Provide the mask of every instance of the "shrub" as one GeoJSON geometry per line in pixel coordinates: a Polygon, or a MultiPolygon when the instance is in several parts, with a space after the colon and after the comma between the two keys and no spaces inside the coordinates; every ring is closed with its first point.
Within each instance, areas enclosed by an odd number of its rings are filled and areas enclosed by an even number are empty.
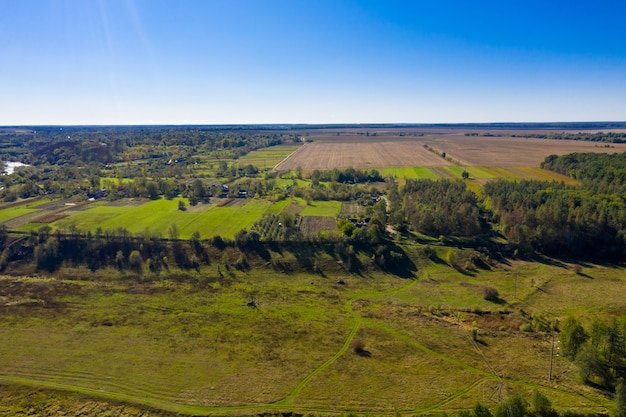
{"type": "Polygon", "coordinates": [[[488,301],[493,302],[500,302],[499,293],[496,288],[489,286],[486,287],[484,287],[483,292],[483,298],[488,301]]]}
{"type": "Polygon", "coordinates": [[[351,343],[350,346],[353,350],[356,353],[360,355],[364,353],[365,351],[365,345],[363,340],[359,338],[355,338],[351,343]]]}
{"type": "Polygon", "coordinates": [[[532,332],[533,330],[532,325],[529,323],[522,323],[524,324],[520,325],[519,329],[524,332],[532,332]]]}

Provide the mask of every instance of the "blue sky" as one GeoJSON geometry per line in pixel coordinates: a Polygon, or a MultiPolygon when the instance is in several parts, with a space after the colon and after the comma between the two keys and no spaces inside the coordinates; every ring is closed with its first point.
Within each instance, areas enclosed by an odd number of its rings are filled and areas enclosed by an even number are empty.
{"type": "Polygon", "coordinates": [[[0,125],[47,124],[213,124],[252,123],[408,123],[626,120],[626,2],[529,1],[479,1],[203,0],[0,0],[0,125]]]}

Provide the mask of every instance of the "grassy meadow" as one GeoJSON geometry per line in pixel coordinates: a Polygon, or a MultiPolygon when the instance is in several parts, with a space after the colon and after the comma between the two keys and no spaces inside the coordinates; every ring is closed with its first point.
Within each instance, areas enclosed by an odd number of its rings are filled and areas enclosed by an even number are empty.
{"type": "MultiPolygon", "coordinates": [[[[412,280],[378,272],[355,275],[346,274],[333,262],[321,262],[323,275],[295,272],[287,276],[265,268],[251,257],[254,268],[248,273],[220,268],[218,259],[205,269],[179,277],[172,275],[151,275],[141,278],[112,271],[90,272],[77,270],[53,278],[1,276],[2,302],[0,356],[12,361],[0,361],[0,383],[35,386],[76,392],[109,401],[120,401],[193,415],[273,412],[332,413],[338,410],[415,415],[470,409],[478,401],[493,407],[499,395],[520,394],[527,396],[536,388],[549,397],[557,408],[604,412],[611,402],[599,391],[579,383],[577,372],[568,360],[555,356],[553,381],[547,380],[551,340],[550,333],[520,331],[521,324],[540,314],[552,320],[575,314],[585,323],[595,318],[624,314],[626,305],[621,296],[626,288],[623,269],[589,264],[576,274],[569,265],[516,261],[464,274],[443,263],[416,258],[418,273],[412,280]],[[486,285],[497,288],[503,301],[499,304],[483,300],[482,290],[486,285]],[[351,347],[359,339],[366,354],[356,354],[351,347]],[[253,299],[257,308],[246,306],[253,299]]],[[[289,252],[271,254],[284,262],[296,262],[289,252]]]]}

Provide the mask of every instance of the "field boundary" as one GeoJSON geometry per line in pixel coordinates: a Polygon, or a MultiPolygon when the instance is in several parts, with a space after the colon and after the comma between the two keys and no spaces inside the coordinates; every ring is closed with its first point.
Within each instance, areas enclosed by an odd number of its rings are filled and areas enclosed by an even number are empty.
{"type": "Polygon", "coordinates": [[[308,143],[305,143],[297,149],[290,154],[285,158],[273,167],[273,170],[278,170],[276,171],[282,170],[278,167],[286,162],[291,159],[309,145],[308,143]]]}

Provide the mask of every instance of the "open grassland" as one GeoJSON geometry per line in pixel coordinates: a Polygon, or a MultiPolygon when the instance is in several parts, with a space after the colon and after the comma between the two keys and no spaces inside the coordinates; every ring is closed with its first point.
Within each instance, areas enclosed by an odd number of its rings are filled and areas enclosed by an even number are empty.
{"type": "MultiPolygon", "coordinates": [[[[514,261],[463,274],[441,262],[421,261],[417,278],[409,280],[386,274],[345,275],[334,271],[332,279],[300,272],[287,276],[256,267],[251,273],[232,272],[222,277],[214,265],[185,281],[170,280],[165,276],[139,280],[109,271],[106,279],[80,280],[0,277],[0,330],[5,336],[0,347],[0,357],[12,359],[0,362],[0,383],[21,384],[80,392],[108,400],[130,402],[195,415],[292,411],[304,413],[335,413],[341,410],[416,415],[469,409],[478,401],[493,407],[499,395],[520,394],[529,397],[534,388],[548,396],[557,408],[606,412],[611,401],[595,389],[580,384],[571,362],[555,356],[552,382],[547,379],[552,339],[549,333],[520,331],[520,325],[539,313],[552,321],[574,313],[583,323],[626,313],[624,269],[588,264],[575,274],[568,264],[514,261]],[[484,301],[482,289],[487,285],[498,289],[502,303],[484,301]],[[357,339],[363,344],[363,354],[356,354],[351,347],[357,339]],[[254,300],[258,308],[247,307],[248,300],[254,300]]],[[[272,255],[290,261],[289,253],[272,255]]],[[[456,249],[439,248],[441,256],[456,249]]]]}

